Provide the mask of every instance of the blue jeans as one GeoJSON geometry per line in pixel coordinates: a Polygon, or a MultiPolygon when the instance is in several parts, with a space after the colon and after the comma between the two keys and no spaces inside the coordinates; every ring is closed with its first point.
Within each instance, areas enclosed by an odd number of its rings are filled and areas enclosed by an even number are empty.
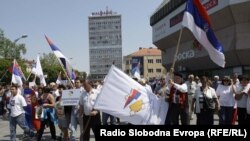
{"type": "Polygon", "coordinates": [[[73,105],[72,109],[71,114],[70,128],[69,126],[70,130],[70,141],[76,141],[77,126],[78,122],[77,113],[74,108],[75,108],[73,105]]]}
{"type": "Polygon", "coordinates": [[[16,141],[16,125],[18,124],[24,131],[24,133],[30,136],[33,136],[34,134],[29,128],[26,124],[25,119],[25,115],[24,113],[20,115],[15,117],[10,117],[10,123],[9,121],[10,131],[10,140],[12,141],[16,141]]]}

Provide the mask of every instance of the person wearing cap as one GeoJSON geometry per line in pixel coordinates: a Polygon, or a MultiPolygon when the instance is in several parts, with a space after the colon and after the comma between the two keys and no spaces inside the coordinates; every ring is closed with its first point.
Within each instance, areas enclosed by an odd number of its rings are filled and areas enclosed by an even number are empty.
{"type": "Polygon", "coordinates": [[[235,101],[234,94],[236,90],[235,86],[232,83],[232,81],[229,76],[224,76],[224,77],[221,84],[219,84],[216,90],[216,93],[219,100],[220,105],[219,118],[219,124],[222,125],[231,125],[231,123],[235,101]]]}
{"type": "Polygon", "coordinates": [[[188,102],[188,98],[187,94],[188,90],[186,83],[183,83],[183,78],[182,74],[178,73],[174,73],[174,80],[170,79],[169,82],[170,86],[171,84],[169,99],[168,97],[169,107],[169,111],[167,115],[168,117],[169,115],[170,124],[177,125],[179,125],[179,117],[180,115],[182,125],[189,125],[190,123],[189,117],[188,112],[189,114],[188,102]]]}

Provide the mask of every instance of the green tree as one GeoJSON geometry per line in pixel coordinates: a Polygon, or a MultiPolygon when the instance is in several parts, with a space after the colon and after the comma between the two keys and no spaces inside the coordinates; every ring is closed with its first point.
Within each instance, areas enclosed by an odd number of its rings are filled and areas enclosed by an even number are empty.
{"type": "Polygon", "coordinates": [[[13,60],[14,58],[18,59],[22,59],[21,58],[22,53],[23,55],[26,54],[27,50],[26,49],[25,44],[17,44],[4,36],[4,34],[3,30],[0,29],[0,58],[9,59],[13,60]]]}
{"type": "Polygon", "coordinates": [[[52,53],[46,54],[44,52],[40,59],[44,74],[45,75],[47,75],[46,81],[49,83],[51,82],[55,82],[57,79],[58,75],[60,72],[61,71],[62,73],[62,69],[58,61],[58,60],[54,54],[52,53]]]}
{"type": "MultiPolygon", "coordinates": [[[[12,64],[13,60],[5,59],[1,58],[0,61],[1,62],[0,65],[0,80],[1,78],[0,82],[3,83],[10,84],[12,75],[12,72],[9,71],[9,67],[11,69],[12,64]]],[[[29,73],[26,72],[24,60],[20,60],[16,63],[18,63],[21,68],[21,69],[26,77],[27,77],[27,74],[29,73]]]]}
{"type": "Polygon", "coordinates": [[[76,71],[77,76],[78,76],[83,79],[86,79],[87,77],[87,73],[85,72],[76,71]]]}

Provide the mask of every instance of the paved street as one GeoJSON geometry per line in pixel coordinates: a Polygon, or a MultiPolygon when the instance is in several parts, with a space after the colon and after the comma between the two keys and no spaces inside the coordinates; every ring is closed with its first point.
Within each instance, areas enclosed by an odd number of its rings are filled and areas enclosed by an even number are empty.
{"type": "MultiPolygon", "coordinates": [[[[0,141],[9,141],[9,122],[7,120],[3,120],[1,116],[0,121],[0,130],[1,128],[0,135],[0,141]]],[[[44,139],[48,141],[50,138],[51,137],[49,128],[47,128],[44,133],[44,136],[43,134],[44,139]]],[[[17,127],[17,138],[19,138],[23,133],[22,129],[18,126],[17,127]]],[[[215,119],[214,121],[215,125],[218,125],[218,116],[216,115],[214,115],[214,119],[215,119]]],[[[193,118],[195,119],[191,120],[191,125],[195,125],[196,120],[196,116],[194,114],[193,118]]],[[[91,131],[91,137],[90,141],[95,141],[93,133],[91,131]]],[[[56,131],[58,137],[60,133],[60,131],[59,129],[56,125],[56,131]]],[[[80,136],[80,132],[78,128],[77,136],[79,137],[80,136]]],[[[79,129],[79,126],[78,127],[79,129]]],[[[78,139],[79,141],[79,138],[78,139]]]]}
{"type": "MultiPolygon", "coordinates": [[[[1,119],[3,118],[1,116],[0,121],[0,141],[9,141],[10,139],[9,121],[1,119]]],[[[44,140],[49,141],[51,137],[49,128],[45,128],[47,129],[45,130],[43,135],[44,139],[44,140]]],[[[21,141],[18,138],[22,136],[23,132],[23,131],[18,125],[17,127],[17,131],[16,129],[17,135],[17,141],[21,141]]],[[[58,137],[60,135],[60,131],[57,125],[56,126],[56,133],[58,137]]],[[[95,141],[93,133],[91,131],[91,137],[90,141],[95,141]]],[[[78,128],[77,137],[80,137],[80,130],[78,125],[78,128]]],[[[78,139],[79,141],[79,138],[78,139]]]]}

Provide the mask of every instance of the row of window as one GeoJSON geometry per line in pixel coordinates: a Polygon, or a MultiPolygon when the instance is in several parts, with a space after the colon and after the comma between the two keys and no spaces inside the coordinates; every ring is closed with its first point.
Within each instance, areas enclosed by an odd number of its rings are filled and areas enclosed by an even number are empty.
{"type": "Polygon", "coordinates": [[[153,15],[150,18],[150,24],[151,26],[155,24],[166,16],[170,13],[174,11],[176,9],[181,5],[187,1],[185,0],[172,0],[166,4],[158,11],[153,15]]]}
{"type": "Polygon", "coordinates": [[[90,27],[89,30],[92,31],[96,30],[100,30],[113,29],[111,30],[116,29],[121,29],[121,26],[119,25],[108,25],[106,26],[100,26],[90,27]]]}
{"type": "MultiPolygon", "coordinates": [[[[121,54],[120,52],[119,54],[115,54],[103,55],[91,55],[90,57],[91,61],[93,58],[93,60],[100,59],[107,59],[114,58],[112,59],[119,58],[120,58],[121,54]]],[[[100,63],[100,62],[99,61],[99,63],[100,63]]]]}
{"type": "MultiPolygon", "coordinates": [[[[151,64],[153,64],[154,63],[154,59],[148,59],[148,63],[151,64]]],[[[163,63],[162,62],[162,60],[160,59],[155,59],[155,63],[163,63]]],[[[132,60],[127,60],[126,63],[126,65],[132,64],[132,60]]]]}
{"type": "Polygon", "coordinates": [[[107,25],[112,24],[121,24],[121,19],[116,19],[118,20],[112,19],[114,20],[107,21],[107,19],[104,19],[100,20],[96,21],[98,20],[89,20],[89,25],[106,25],[109,24],[107,25]]]}
{"type": "MultiPolygon", "coordinates": [[[[156,73],[161,73],[162,71],[162,69],[158,69],[160,68],[156,69],[155,70],[156,73]]],[[[148,69],[148,73],[154,73],[154,69],[148,69]]],[[[132,70],[126,70],[126,73],[128,73],[132,70]]]]}
{"type": "Polygon", "coordinates": [[[119,54],[123,51],[122,50],[121,48],[117,49],[112,48],[109,48],[105,49],[92,49],[90,50],[90,54],[119,54]]]}
{"type": "MultiPolygon", "coordinates": [[[[148,69],[148,73],[154,73],[154,69],[148,69]]],[[[155,69],[156,73],[161,73],[161,69],[155,69]]]]}
{"type": "Polygon", "coordinates": [[[117,39],[121,39],[121,35],[117,34],[119,35],[112,34],[114,35],[110,35],[96,36],[91,36],[90,35],[89,40],[108,40],[117,39]]]}
{"type": "Polygon", "coordinates": [[[103,41],[90,41],[90,47],[96,46],[100,46],[115,45],[121,45],[121,40],[107,40],[103,41]]]}

